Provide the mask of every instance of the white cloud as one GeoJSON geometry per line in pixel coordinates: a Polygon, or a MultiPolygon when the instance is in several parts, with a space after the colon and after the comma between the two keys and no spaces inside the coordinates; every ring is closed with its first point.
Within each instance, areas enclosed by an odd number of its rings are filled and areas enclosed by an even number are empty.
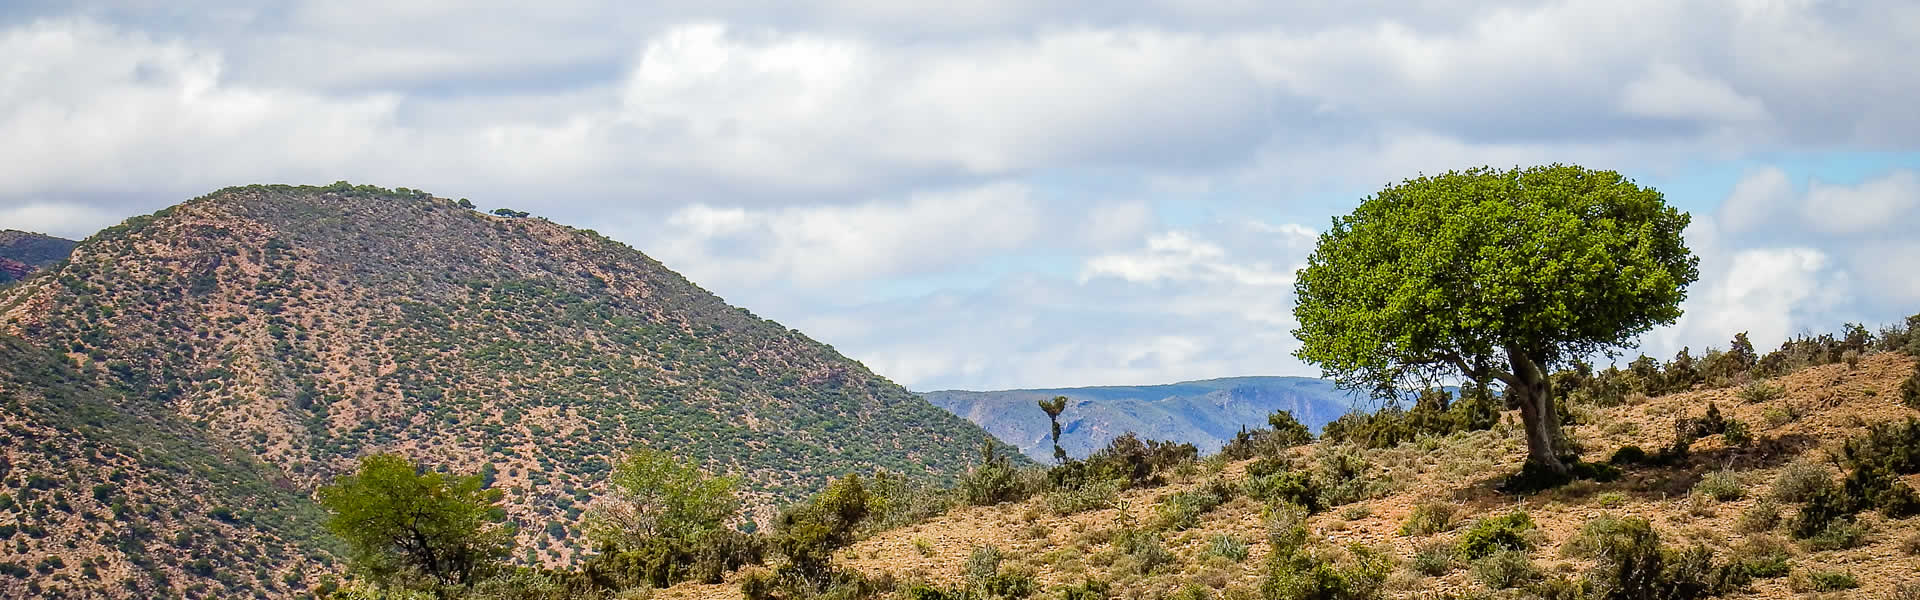
{"type": "Polygon", "coordinates": [[[1914,209],[1920,206],[1920,176],[1911,170],[1895,170],[1883,176],[1853,185],[1837,185],[1814,181],[1809,184],[1803,209],[1807,221],[1820,231],[1831,234],[1855,234],[1873,231],[1895,230],[1911,234],[1920,228],[1920,216],[1914,209]]]}
{"type": "Polygon", "coordinates": [[[0,229],[11,229],[35,232],[72,239],[81,239],[120,220],[118,215],[85,205],[37,202],[13,207],[0,207],[0,229]]]}
{"type": "Polygon", "coordinates": [[[1036,239],[1043,219],[1026,186],[1002,183],[967,189],[917,193],[900,203],[875,201],[854,205],[750,209],[697,204],[676,211],[646,250],[697,279],[729,285],[779,283],[812,288],[919,273],[970,261],[979,256],[1023,246],[1036,239]]]}
{"type": "Polygon", "coordinates": [[[1650,67],[1643,77],[1628,84],[1621,94],[1621,108],[1629,114],[1660,118],[1705,121],[1721,121],[1748,125],[1769,119],[1764,103],[1754,98],[1740,94],[1724,82],[1700,77],[1671,64],[1658,63],[1650,67]]]}
{"type": "Polygon", "coordinates": [[[1787,172],[1777,167],[1767,167],[1753,170],[1743,175],[1716,213],[1719,226],[1730,233],[1736,234],[1748,232],[1765,225],[1778,225],[1778,217],[1793,212],[1797,194],[1787,172]]]}

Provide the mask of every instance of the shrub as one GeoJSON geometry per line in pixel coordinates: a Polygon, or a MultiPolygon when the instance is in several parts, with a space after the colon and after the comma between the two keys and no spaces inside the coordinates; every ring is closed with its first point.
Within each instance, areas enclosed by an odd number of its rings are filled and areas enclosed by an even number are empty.
{"type": "Polygon", "coordinates": [[[1595,532],[1591,551],[1596,564],[1585,574],[1596,598],[1617,599],[1689,599],[1717,595],[1746,584],[1740,569],[1715,566],[1712,561],[1712,551],[1700,545],[1680,552],[1663,548],[1658,534],[1645,519],[1626,517],[1600,528],[1590,528],[1595,532]]]}
{"type": "MultiPolygon", "coordinates": [[[[1909,408],[1920,409],[1920,365],[1916,365],[1914,372],[1901,383],[1899,393],[1902,404],[1909,408]]],[[[1916,340],[1920,340],[1920,336],[1916,336],[1916,340]]]]}
{"type": "Polygon", "coordinates": [[[1649,462],[1649,454],[1637,445],[1628,445],[1620,448],[1609,458],[1608,463],[1614,465],[1624,465],[1643,464],[1649,462]]]}
{"type": "Polygon", "coordinates": [[[1757,533],[1771,531],[1778,527],[1781,522],[1780,508],[1777,502],[1771,498],[1762,498],[1743,511],[1741,516],[1736,525],[1737,530],[1744,533],[1757,533]]]}
{"type": "Polygon", "coordinates": [[[1849,549],[1859,547],[1867,543],[1871,531],[1869,527],[1857,521],[1848,519],[1831,521],[1824,528],[1803,540],[1812,551],[1829,551],[1849,549]]]}
{"type": "Polygon", "coordinates": [[[1784,389],[1765,380],[1756,380],[1742,387],[1736,394],[1738,398],[1748,403],[1757,403],[1771,401],[1784,396],[1784,389]]]}
{"type": "Polygon", "coordinates": [[[961,478],[959,487],[963,498],[971,505],[990,505],[1021,500],[1030,495],[1030,490],[1021,484],[1016,469],[1012,466],[1010,458],[1001,454],[992,439],[983,440],[981,448],[982,462],[971,469],[961,478]]]}
{"type": "Polygon", "coordinates": [[[1742,447],[1750,445],[1754,440],[1750,427],[1745,422],[1734,419],[1727,419],[1723,435],[1723,439],[1728,445],[1742,447]]]}
{"type": "Polygon", "coordinates": [[[1599,557],[1607,548],[1608,543],[1618,537],[1627,526],[1625,520],[1610,514],[1602,514],[1587,521],[1576,535],[1561,546],[1561,554],[1566,557],[1592,559],[1599,557]]]}
{"type": "Polygon", "coordinates": [[[1222,557],[1237,563],[1245,560],[1249,552],[1249,546],[1232,535],[1228,534],[1219,534],[1212,537],[1207,550],[1208,555],[1222,557]]]}
{"type": "Polygon", "coordinates": [[[963,591],[948,596],[955,598],[985,598],[1018,599],[1028,597],[1033,592],[1034,584],[1031,574],[1019,571],[1002,570],[1003,555],[996,547],[988,545],[975,548],[965,564],[963,591]]]}
{"type": "Polygon", "coordinates": [[[1198,525],[1200,516],[1214,509],[1231,498],[1233,488],[1222,480],[1214,479],[1192,490],[1172,494],[1155,507],[1161,519],[1161,527],[1178,532],[1198,525]]]}
{"type": "Polygon", "coordinates": [[[1743,485],[1738,475],[1728,470],[1723,470],[1709,473],[1698,482],[1692,490],[1695,495],[1707,497],[1722,502],[1728,502],[1741,499],[1744,495],[1743,485]]]}
{"type": "Polygon", "coordinates": [[[1533,545],[1526,535],[1536,527],[1528,513],[1516,511],[1510,514],[1480,519],[1461,535],[1456,547],[1459,555],[1469,560],[1476,560],[1503,549],[1507,550],[1530,551],[1533,545]]]}
{"type": "Polygon", "coordinates": [[[1831,592],[1848,590],[1858,588],[1859,584],[1857,579],[1849,573],[1841,571],[1826,571],[1809,571],[1800,576],[1794,578],[1790,583],[1791,587],[1797,591],[1810,592],[1831,592]]]}
{"type": "Polygon", "coordinates": [[[1454,526],[1458,508],[1450,504],[1435,502],[1425,502],[1415,506],[1399,530],[1401,535],[1416,536],[1423,536],[1451,530],[1454,526]]]}
{"type": "Polygon", "coordinates": [[[1795,461],[1785,466],[1773,483],[1772,492],[1773,497],[1784,502],[1796,503],[1808,501],[1824,490],[1835,487],[1832,470],[1824,465],[1803,459],[1795,461]]]}
{"type": "Polygon", "coordinates": [[[1267,503],[1281,503],[1299,506],[1310,512],[1317,513],[1324,509],[1319,486],[1309,473],[1298,471],[1289,471],[1285,470],[1258,475],[1250,467],[1248,479],[1243,483],[1244,491],[1248,496],[1267,503]]]}
{"type": "Polygon", "coordinates": [[[1060,600],[1108,600],[1110,591],[1110,587],[1106,582],[1088,578],[1077,584],[1067,584],[1056,588],[1056,597],[1060,600]]]}
{"type": "Polygon", "coordinates": [[[790,568],[800,577],[812,582],[826,581],[832,572],[831,562],[833,553],[851,543],[861,523],[870,513],[870,498],[860,477],[856,475],[849,475],[834,481],[808,502],[785,510],[776,518],[773,544],[790,560],[790,568]]]}
{"type": "Polygon", "coordinates": [[[1125,483],[1120,480],[1100,480],[1084,482],[1067,487],[1056,487],[1045,494],[1044,499],[1046,506],[1052,513],[1062,516],[1092,510],[1112,507],[1125,483]]]}
{"type": "Polygon", "coordinates": [[[1158,533],[1137,531],[1124,531],[1114,541],[1115,546],[1123,555],[1133,558],[1140,574],[1147,574],[1165,566],[1172,565],[1177,559],[1165,547],[1158,533]]]}
{"type": "Polygon", "coordinates": [[[1336,507],[1379,496],[1383,489],[1385,482],[1380,478],[1382,474],[1356,449],[1342,446],[1320,451],[1312,478],[1318,485],[1320,505],[1324,507],[1336,507]]]}
{"type": "Polygon", "coordinates": [[[1821,534],[1836,522],[1852,520],[1853,511],[1847,506],[1847,502],[1840,490],[1836,487],[1830,485],[1816,491],[1802,506],[1789,526],[1795,538],[1808,539],[1821,534]]]}
{"type": "Polygon", "coordinates": [[[1474,562],[1472,568],[1472,572],[1476,579],[1492,589],[1509,589],[1522,586],[1541,577],[1541,573],[1531,560],[1526,552],[1513,550],[1500,550],[1474,562]]]}
{"type": "Polygon", "coordinates": [[[1443,575],[1452,571],[1457,567],[1457,560],[1452,546],[1437,540],[1429,540],[1416,545],[1410,563],[1413,570],[1424,575],[1435,576],[1443,575]]]}
{"type": "Polygon", "coordinates": [[[1748,576],[1754,578],[1773,578],[1784,577],[1790,572],[1792,551],[1787,542],[1772,536],[1755,536],[1749,538],[1736,549],[1732,557],[1733,564],[1748,576]]]}

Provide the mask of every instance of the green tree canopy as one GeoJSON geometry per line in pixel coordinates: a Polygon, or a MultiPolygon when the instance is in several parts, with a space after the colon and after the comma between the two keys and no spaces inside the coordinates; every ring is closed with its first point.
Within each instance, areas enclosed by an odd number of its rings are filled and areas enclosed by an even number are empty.
{"type": "Polygon", "coordinates": [[[326,524],[329,530],[347,542],[352,551],[351,567],[385,584],[416,584],[428,578],[441,585],[470,585],[509,551],[511,532],[502,524],[503,514],[498,508],[501,492],[482,488],[479,476],[453,476],[423,469],[404,457],[392,454],[376,454],[363,457],[357,472],[340,477],[335,483],[319,490],[320,501],[332,513],[326,524]]]}
{"type": "Polygon", "coordinates": [[[1687,287],[1698,278],[1697,262],[1681,236],[1691,217],[1667,205],[1659,191],[1638,186],[1615,172],[1554,165],[1512,170],[1477,169],[1403,181],[1366,199],[1351,215],[1334,219],[1296,280],[1299,356],[1344,385],[1367,388],[1384,398],[1451,378],[1500,382],[1521,407],[1528,436],[1530,466],[1561,474],[1569,470],[1559,456],[1561,441],[1548,373],[1579,358],[1625,346],[1652,327],[1674,322],[1687,287]]]}
{"type": "Polygon", "coordinates": [[[619,549],[637,548],[652,539],[662,539],[672,544],[687,545],[721,530],[739,514],[740,502],[736,493],[737,480],[730,477],[707,475],[695,464],[656,450],[640,449],[628,455],[611,476],[611,498],[594,508],[587,523],[586,533],[597,547],[609,546],[619,549]]]}

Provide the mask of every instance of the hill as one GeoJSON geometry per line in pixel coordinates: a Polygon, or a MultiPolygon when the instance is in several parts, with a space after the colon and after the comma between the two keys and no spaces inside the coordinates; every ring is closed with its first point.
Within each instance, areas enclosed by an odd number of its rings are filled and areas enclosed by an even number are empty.
{"type": "MultiPolygon", "coordinates": [[[[1812,597],[1912,598],[1920,589],[1920,505],[1909,486],[1920,482],[1920,464],[1910,452],[1920,441],[1920,401],[1902,401],[1900,389],[1920,379],[1914,355],[1882,350],[1849,364],[1832,355],[1766,380],[1755,376],[1654,397],[1629,393],[1617,403],[1575,402],[1569,431],[1587,462],[1605,464],[1623,448],[1666,448],[1710,420],[1720,426],[1671,458],[1614,461],[1618,474],[1527,493],[1501,490],[1526,457],[1525,436],[1511,411],[1492,429],[1423,436],[1407,443],[1375,448],[1324,440],[1248,458],[1219,455],[1166,470],[1166,484],[1140,487],[1091,502],[1065,491],[1046,491],[1026,501],[968,507],[868,537],[845,551],[845,566],[903,597],[937,597],[926,591],[989,587],[1031,590],[1031,598],[1461,598],[1716,597],[1729,599],[1812,597]],[[1302,491],[1283,483],[1294,473],[1309,474],[1321,506],[1303,514],[1274,499],[1302,491]],[[1897,470],[1879,499],[1858,504],[1872,485],[1853,465],[1878,463],[1897,470]],[[1635,581],[1668,591],[1648,596],[1578,595],[1581,585],[1632,585],[1635,581]],[[1654,571],[1609,571],[1604,552],[1629,552],[1654,571]],[[1645,520],[1653,537],[1632,537],[1634,520],[1645,520]],[[1462,553],[1493,552],[1478,560],[1462,553]]],[[[738,584],[684,584],[654,594],[655,599],[738,598],[738,584]]]]}
{"type": "Polygon", "coordinates": [[[1063,395],[1070,401],[1062,416],[1062,447],[1073,457],[1082,458],[1128,431],[1149,439],[1192,443],[1204,453],[1215,452],[1244,427],[1266,427],[1268,415],[1279,409],[1291,412],[1301,423],[1316,431],[1365,401],[1323,379],[1305,377],[1240,377],[1144,386],[1112,386],[979,392],[954,390],[927,392],[920,394],[935,405],[968,419],[1002,440],[1017,446],[1028,456],[1043,462],[1051,462],[1050,423],[1035,402],[1063,395]]]}
{"type": "Polygon", "coordinates": [[[22,279],[36,270],[45,268],[67,258],[77,242],[42,234],[13,230],[0,230],[0,284],[22,279]]]}
{"type": "MultiPolygon", "coordinates": [[[[158,424],[211,454],[248,456],[252,470],[301,497],[370,451],[398,451],[452,472],[478,472],[503,491],[527,563],[563,563],[581,551],[576,522],[622,451],[640,444],[695,459],[711,471],[741,476],[751,503],[762,507],[801,496],[839,473],[883,469],[928,482],[951,482],[987,434],[800,333],[733,307],[632,248],[598,235],[539,219],[489,216],[422,192],[337,184],[325,187],[260,186],[231,188],[107,229],[81,243],[62,267],[0,291],[0,332],[58,352],[78,380],[112,393],[82,395],[133,420],[158,424]]],[[[72,498],[105,481],[91,471],[71,473],[52,492],[72,498]]],[[[229,479],[195,467],[179,473],[188,489],[224,490],[229,479]]],[[[9,438],[9,456],[36,454],[31,438],[9,438]]],[[[81,565],[71,563],[33,581],[79,576],[81,565]]],[[[298,527],[262,524],[271,534],[297,541],[298,527]]],[[[153,528],[190,527],[169,514],[153,528]]]]}

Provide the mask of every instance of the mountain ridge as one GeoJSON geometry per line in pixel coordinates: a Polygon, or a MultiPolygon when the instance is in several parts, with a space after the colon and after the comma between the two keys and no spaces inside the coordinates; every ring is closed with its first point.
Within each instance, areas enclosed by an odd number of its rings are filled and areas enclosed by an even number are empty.
{"type": "Polygon", "coordinates": [[[739,475],[756,513],[814,490],[830,475],[884,469],[928,482],[949,482],[966,467],[986,433],[796,331],[736,308],[626,244],[542,219],[489,216],[420,191],[339,184],[324,187],[256,186],[229,188],[106,229],[80,244],[60,267],[0,291],[0,332],[55,351],[85,377],[123,389],[120,409],[147,419],[179,421],[217,447],[257,458],[288,486],[309,491],[352,465],[353,456],[394,450],[457,472],[478,472],[507,495],[506,510],[518,529],[524,564],[562,564],[582,552],[577,523],[615,459],[635,445],[671,450],[716,472],[739,475]]]}
{"type": "Polygon", "coordinates": [[[1320,378],[1292,376],[1237,376],[1151,385],[1066,387],[986,391],[944,390],[917,392],[934,404],[971,420],[1038,461],[1051,461],[1050,424],[1034,403],[1056,396],[1068,396],[1069,404],[1062,416],[1062,446],[1071,456],[1082,457],[1129,431],[1147,438],[1192,443],[1204,453],[1219,449],[1242,427],[1265,427],[1267,416],[1276,410],[1287,410],[1313,431],[1350,411],[1362,398],[1320,378]]]}

